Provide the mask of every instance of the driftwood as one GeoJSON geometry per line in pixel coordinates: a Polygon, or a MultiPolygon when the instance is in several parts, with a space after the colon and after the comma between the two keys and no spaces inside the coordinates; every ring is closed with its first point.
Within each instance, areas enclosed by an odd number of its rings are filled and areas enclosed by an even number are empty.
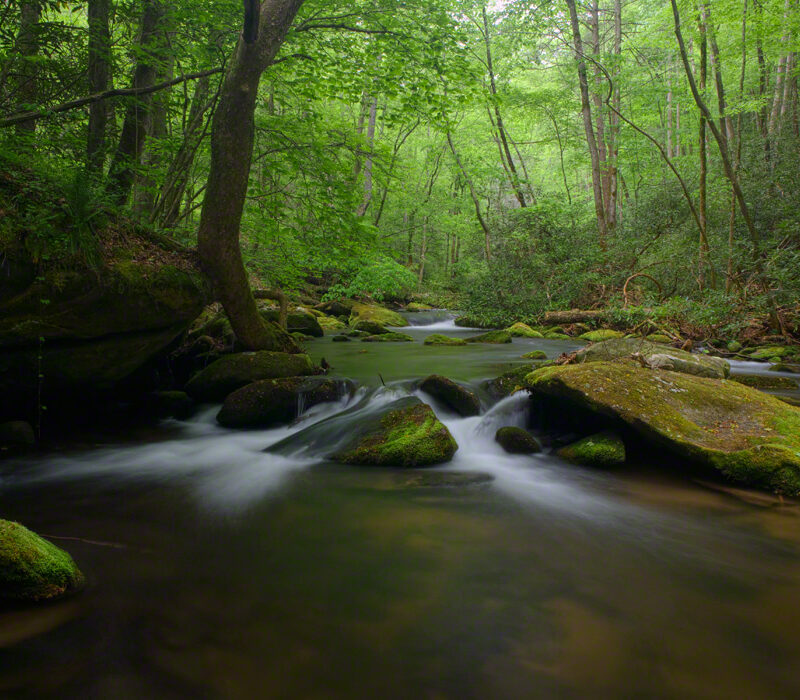
{"type": "Polygon", "coordinates": [[[285,330],[287,329],[288,303],[288,299],[284,293],[278,288],[272,288],[270,289],[265,289],[253,290],[253,296],[256,300],[265,299],[273,300],[279,302],[279,326],[285,330]]]}
{"type": "Polygon", "coordinates": [[[606,314],[606,310],[572,310],[568,311],[556,311],[546,312],[544,316],[544,323],[558,325],[564,324],[583,323],[589,321],[602,320],[606,314]]]}

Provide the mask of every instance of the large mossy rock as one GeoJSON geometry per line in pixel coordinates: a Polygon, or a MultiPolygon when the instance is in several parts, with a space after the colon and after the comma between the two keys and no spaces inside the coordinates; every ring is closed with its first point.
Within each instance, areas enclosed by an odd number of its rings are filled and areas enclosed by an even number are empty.
{"type": "Polygon", "coordinates": [[[487,391],[493,398],[498,399],[506,398],[521,389],[526,388],[526,384],[525,379],[531,372],[540,367],[542,363],[531,363],[529,364],[521,365],[487,382],[486,387],[487,391]]]}
{"type": "Polygon", "coordinates": [[[51,600],[77,590],[83,585],[84,578],[70,555],[16,522],[0,520],[0,597],[8,599],[26,601],[42,601],[51,600]]]}
{"type": "Polygon", "coordinates": [[[518,322],[505,329],[512,337],[522,337],[539,339],[544,338],[544,335],[540,332],[521,322],[518,322]]]}
{"type": "Polygon", "coordinates": [[[436,417],[430,406],[416,400],[402,399],[392,404],[368,425],[359,437],[331,456],[335,461],[355,465],[408,467],[425,467],[450,461],[459,447],[448,430],[436,417]]]}
{"type": "Polygon", "coordinates": [[[426,337],[424,341],[424,345],[447,346],[463,346],[467,345],[466,339],[450,337],[442,334],[433,334],[426,337]]]}
{"type": "Polygon", "coordinates": [[[290,377],[286,378],[262,380],[251,383],[229,394],[217,416],[217,421],[225,427],[238,428],[248,428],[267,427],[291,422],[307,409],[321,403],[338,401],[355,391],[355,385],[351,380],[322,377],[290,377]]]}
{"type": "Polygon", "coordinates": [[[694,376],[668,371],[647,369],[630,362],[594,362],[590,363],[543,368],[528,375],[525,382],[535,396],[542,396],[601,415],[617,423],[625,424],[657,446],[716,470],[730,479],[750,486],[761,487],[788,494],[800,494],[800,410],[773,397],[735,382],[694,376]]]}
{"type": "Polygon", "coordinates": [[[368,335],[376,335],[385,334],[389,332],[384,326],[376,322],[367,320],[358,320],[353,325],[353,330],[364,332],[368,335]]]}
{"type": "Polygon", "coordinates": [[[336,300],[324,302],[315,306],[315,310],[319,311],[329,316],[338,317],[350,315],[354,302],[348,299],[336,300]]]}
{"type": "Polygon", "coordinates": [[[451,380],[441,375],[429,375],[420,384],[421,390],[437,399],[462,416],[475,416],[480,414],[480,399],[471,391],[451,380]]]}
{"type": "Polygon", "coordinates": [[[655,368],[680,372],[697,376],[722,379],[730,376],[730,365],[725,359],[691,353],[641,339],[629,338],[618,338],[594,344],[578,351],[575,358],[576,363],[604,362],[638,356],[655,368]]]}
{"type": "Polygon", "coordinates": [[[559,449],[557,453],[559,457],[575,464],[606,468],[620,465],[624,463],[626,458],[625,446],[622,440],[615,432],[606,431],[592,435],[559,449]]]}
{"type": "Polygon", "coordinates": [[[347,328],[347,325],[343,322],[331,316],[323,315],[321,316],[317,316],[317,322],[324,331],[339,331],[347,328]]]}
{"type": "Polygon", "coordinates": [[[410,325],[408,321],[398,313],[381,306],[360,303],[356,302],[352,306],[350,314],[350,325],[355,326],[358,321],[373,321],[381,326],[400,327],[404,327],[410,325]]]}
{"type": "Polygon", "coordinates": [[[625,334],[621,332],[610,329],[601,329],[599,330],[591,331],[583,333],[579,337],[590,342],[601,342],[616,339],[623,338],[625,334]]]}
{"type": "Polygon", "coordinates": [[[361,342],[413,342],[414,338],[407,334],[396,332],[387,332],[389,331],[380,334],[372,335],[361,338],[361,342]]]}
{"type": "Polygon", "coordinates": [[[210,300],[210,287],[204,276],[176,252],[173,264],[127,261],[108,262],[93,270],[51,268],[38,271],[33,277],[12,274],[14,269],[28,269],[30,263],[24,258],[9,257],[5,262],[0,290],[0,393],[3,397],[0,418],[33,417],[39,400],[51,406],[61,397],[85,395],[89,391],[105,391],[115,387],[162,352],[186,330],[210,300]],[[39,397],[40,374],[44,395],[39,397]]]}
{"type": "Polygon", "coordinates": [[[507,331],[501,330],[496,330],[466,339],[466,343],[506,344],[512,342],[512,336],[507,331]]]}
{"type": "MultiPolygon", "coordinates": [[[[302,333],[309,336],[316,337],[322,337],[324,333],[318,318],[309,313],[301,311],[292,311],[287,314],[286,325],[286,330],[290,333],[302,333]]],[[[272,309],[265,309],[260,311],[262,318],[275,324],[279,324],[279,311],[272,309]]]]}
{"type": "Polygon", "coordinates": [[[764,347],[759,347],[747,353],[751,359],[764,361],[776,358],[784,358],[794,356],[797,352],[795,348],[787,346],[762,346],[764,347]]]}
{"type": "Polygon", "coordinates": [[[215,402],[224,400],[229,394],[246,385],[259,380],[312,375],[315,369],[308,355],[263,351],[258,352],[236,353],[223,356],[192,377],[185,387],[186,392],[196,400],[203,402],[215,402]]]}

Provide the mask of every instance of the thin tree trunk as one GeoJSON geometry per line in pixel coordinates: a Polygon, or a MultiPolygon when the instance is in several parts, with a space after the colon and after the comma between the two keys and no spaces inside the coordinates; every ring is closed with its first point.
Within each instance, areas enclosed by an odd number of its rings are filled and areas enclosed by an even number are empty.
{"type": "Polygon", "coordinates": [[[762,6],[760,0],[754,0],[754,5],[758,26],[758,31],[756,31],[756,42],[757,60],[759,68],[759,95],[762,107],[757,114],[759,126],[764,143],[765,160],[769,165],[771,158],[771,151],[770,136],[768,126],[769,115],[766,95],[768,80],[768,71],[764,54],[761,36],[761,30],[763,26],[763,15],[762,6]]]}
{"type": "Polygon", "coordinates": [[[367,130],[367,141],[369,149],[364,166],[364,192],[362,202],[357,211],[357,216],[364,217],[372,199],[373,187],[373,180],[374,142],[377,111],[377,96],[370,99],[369,110],[369,118],[367,130]]]}
{"type": "Polygon", "coordinates": [[[608,168],[609,176],[608,180],[606,217],[608,228],[612,230],[616,227],[618,219],[618,172],[620,120],[618,112],[621,106],[621,96],[619,80],[621,59],[622,37],[622,15],[621,0],[614,0],[614,48],[615,64],[613,73],[615,81],[612,97],[612,103],[613,109],[610,116],[610,126],[608,138],[608,168]]]}
{"type": "MultiPolygon", "coordinates": [[[[39,72],[37,58],[40,48],[39,32],[43,6],[41,0],[24,0],[20,7],[20,26],[17,38],[17,45],[20,61],[19,75],[16,93],[17,102],[22,105],[22,111],[36,107],[40,101],[38,76],[39,72]]],[[[35,122],[23,122],[16,125],[16,133],[19,138],[32,135],[36,127],[35,122]]]]}
{"type": "MultiPolygon", "coordinates": [[[[698,139],[700,172],[699,177],[699,192],[698,213],[700,221],[700,238],[698,268],[698,279],[701,290],[705,285],[705,270],[710,261],[709,245],[707,235],[707,129],[705,116],[701,113],[699,119],[699,132],[698,139]]],[[[701,93],[705,91],[707,82],[708,54],[707,47],[707,33],[705,17],[701,7],[699,22],[700,48],[699,87],[701,93]]],[[[713,266],[710,270],[712,277],[712,287],[715,286],[713,266]]]]}
{"type": "MultiPolygon", "coordinates": [[[[151,95],[145,95],[139,98],[132,98],[128,105],[117,148],[108,173],[108,190],[116,204],[121,206],[126,203],[130,195],[136,172],[144,147],[150,120],[152,99],[151,95]]],[[[159,26],[163,20],[165,8],[161,0],[145,0],[139,35],[139,58],[135,69],[132,83],[134,89],[145,88],[155,84],[158,67],[158,55],[164,43],[158,36],[159,26]]]]}
{"type": "Polygon", "coordinates": [[[246,348],[296,352],[300,350],[287,333],[273,324],[268,325],[260,316],[251,291],[242,258],[239,240],[241,220],[246,196],[254,143],[254,118],[259,84],[262,73],[273,61],[301,5],[302,0],[246,0],[244,30],[229,64],[213,121],[209,174],[198,233],[198,249],[202,266],[211,279],[238,339],[246,348]]]}
{"type": "Polygon", "coordinates": [[[603,206],[606,217],[606,224],[609,230],[607,214],[609,208],[610,178],[606,140],[605,120],[603,112],[603,104],[601,95],[602,87],[602,75],[599,67],[601,46],[600,41],[599,8],[599,0],[592,0],[590,16],[590,21],[592,40],[592,49],[594,60],[594,68],[595,90],[592,94],[592,99],[594,103],[598,154],[600,165],[601,187],[603,195],[603,206]]]}
{"type": "MultiPolygon", "coordinates": [[[[111,40],[109,27],[110,7],[110,0],[88,0],[88,23],[89,31],[88,54],[88,86],[90,94],[103,92],[111,86],[111,40]]],[[[111,106],[107,101],[99,101],[89,105],[86,167],[88,172],[96,176],[102,173],[105,155],[106,131],[111,106]]]]}
{"type": "MultiPolygon", "coordinates": [[[[768,129],[770,136],[774,136],[779,130],[780,126],[779,117],[781,113],[784,84],[788,69],[788,53],[783,55],[779,58],[776,75],[776,79],[772,107],[770,114],[768,129]]],[[[788,31],[788,24],[790,8],[790,0],[785,0],[784,8],[783,29],[783,34],[781,40],[781,46],[785,47],[789,40],[788,31]]]]}
{"type": "Polygon", "coordinates": [[[421,288],[423,283],[428,241],[427,235],[428,221],[428,217],[424,217],[423,222],[422,236],[419,259],[418,280],[418,288],[421,288]]]}
{"type": "Polygon", "coordinates": [[[575,0],[565,0],[569,10],[580,86],[583,123],[591,161],[592,177],[592,185],[599,238],[601,249],[605,250],[606,246],[607,229],[600,171],[600,161],[593,127],[586,64],[585,64],[583,47],[576,7],[575,0]]]}

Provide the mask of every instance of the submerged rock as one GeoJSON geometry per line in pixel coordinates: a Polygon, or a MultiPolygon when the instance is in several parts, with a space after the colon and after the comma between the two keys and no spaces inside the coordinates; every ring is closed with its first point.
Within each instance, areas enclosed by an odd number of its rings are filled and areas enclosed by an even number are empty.
{"type": "Polygon", "coordinates": [[[621,332],[610,329],[602,329],[584,333],[579,336],[582,339],[592,342],[601,342],[609,340],[623,338],[625,334],[621,332]]]}
{"type": "Polygon", "coordinates": [[[595,344],[580,350],[576,353],[575,362],[580,363],[603,362],[637,356],[653,367],[705,377],[722,379],[730,376],[730,364],[725,360],[720,358],[690,353],[685,351],[667,347],[641,339],[629,339],[619,338],[595,344]]]}
{"type": "Polygon", "coordinates": [[[438,399],[462,416],[475,416],[480,414],[480,401],[474,393],[451,380],[440,375],[430,375],[421,382],[420,386],[421,390],[438,399]]]}
{"type": "Polygon", "coordinates": [[[389,332],[384,326],[374,321],[364,320],[358,320],[353,326],[354,330],[363,332],[369,335],[376,335],[385,334],[389,332]]]}
{"type": "Polygon", "coordinates": [[[326,402],[334,402],[355,391],[355,384],[349,379],[340,380],[323,377],[291,377],[256,381],[237,390],[227,396],[217,416],[217,421],[223,426],[233,428],[245,428],[268,427],[273,425],[291,422],[305,410],[315,405],[326,402]]]}
{"type": "Polygon", "coordinates": [[[414,338],[411,336],[406,334],[395,332],[387,332],[382,334],[368,336],[361,339],[362,342],[413,342],[414,338]]]}
{"type": "Polygon", "coordinates": [[[345,335],[337,335],[332,338],[332,342],[351,342],[352,340],[351,338],[345,335]]]}
{"type": "Polygon", "coordinates": [[[788,377],[780,377],[756,374],[739,374],[731,376],[731,380],[753,388],[765,390],[795,390],[799,389],[797,381],[788,377]]]}
{"type": "Polygon", "coordinates": [[[238,353],[223,356],[192,377],[185,387],[186,392],[196,400],[203,402],[221,401],[230,393],[252,382],[267,379],[312,375],[316,371],[308,355],[263,351],[258,352],[238,353]]]}
{"type": "Polygon", "coordinates": [[[356,302],[352,306],[350,313],[350,325],[355,326],[358,321],[372,321],[382,326],[403,327],[408,326],[409,322],[398,313],[377,305],[369,305],[356,302]]]}
{"type": "Polygon", "coordinates": [[[543,338],[545,337],[542,333],[521,322],[518,322],[505,329],[512,337],[543,338]]]}
{"type": "Polygon", "coordinates": [[[645,439],[707,467],[715,469],[732,480],[751,486],[763,487],[785,494],[800,494],[800,411],[774,397],[735,382],[687,375],[668,371],[646,369],[627,362],[596,362],[584,364],[549,367],[531,373],[525,381],[533,393],[563,402],[566,410],[573,406],[628,425],[645,439]]]}
{"type": "Polygon", "coordinates": [[[413,489],[457,488],[471,486],[484,485],[489,483],[495,479],[491,474],[483,472],[466,472],[431,470],[427,471],[394,473],[393,484],[395,488],[413,489]]]}
{"type": "Polygon", "coordinates": [[[467,344],[468,343],[508,344],[512,342],[512,336],[507,331],[501,330],[494,331],[490,331],[486,333],[466,339],[467,344]]]}
{"type": "Polygon", "coordinates": [[[558,450],[558,456],[575,464],[599,467],[613,467],[624,463],[626,458],[625,445],[619,436],[615,433],[606,431],[582,439],[558,450]]]}
{"type": "Polygon", "coordinates": [[[455,346],[463,346],[467,345],[466,339],[449,337],[442,334],[433,334],[425,338],[424,343],[426,345],[455,346]]]}
{"type": "Polygon", "coordinates": [[[335,461],[356,465],[418,467],[443,463],[451,460],[458,446],[446,427],[436,417],[429,405],[419,402],[409,405],[400,405],[405,399],[390,405],[366,430],[363,434],[332,456],[335,461]]]}
{"type": "Polygon", "coordinates": [[[513,454],[532,454],[541,452],[542,448],[538,440],[532,435],[522,428],[511,426],[499,428],[495,435],[495,439],[503,448],[507,452],[513,454]]]}
{"type": "Polygon", "coordinates": [[[77,590],[83,585],[84,578],[70,555],[16,522],[0,520],[0,597],[10,599],[26,601],[40,601],[51,600],[77,590]]]}

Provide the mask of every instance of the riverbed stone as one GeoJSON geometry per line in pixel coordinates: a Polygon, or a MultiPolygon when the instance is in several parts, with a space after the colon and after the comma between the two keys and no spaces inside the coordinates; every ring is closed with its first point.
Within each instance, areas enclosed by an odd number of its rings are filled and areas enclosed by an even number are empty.
{"type": "Polygon", "coordinates": [[[759,347],[748,353],[750,358],[756,360],[771,360],[774,358],[780,358],[781,359],[795,355],[795,348],[787,346],[771,346],[759,347]]]}
{"type": "Polygon", "coordinates": [[[542,350],[535,350],[524,354],[520,357],[523,359],[538,360],[547,360],[547,353],[542,350]]]}
{"type": "Polygon", "coordinates": [[[289,423],[299,416],[301,412],[315,405],[326,402],[334,402],[355,391],[355,384],[349,379],[336,379],[325,377],[289,377],[256,381],[233,392],[227,396],[217,416],[217,420],[221,425],[231,428],[265,428],[273,425],[289,423]]]}
{"type": "Polygon", "coordinates": [[[487,382],[486,389],[491,396],[496,399],[506,398],[517,391],[526,387],[525,378],[533,371],[544,365],[542,362],[521,365],[487,382]]]}
{"type": "Polygon", "coordinates": [[[773,376],[758,374],[737,374],[731,376],[731,380],[753,388],[764,390],[796,390],[800,388],[797,381],[788,377],[773,376]]]}
{"type": "Polygon", "coordinates": [[[355,302],[352,306],[350,314],[350,325],[355,326],[358,321],[372,321],[382,326],[399,327],[409,326],[409,322],[402,316],[396,312],[381,306],[372,304],[366,304],[355,302]]]}
{"type": "Polygon", "coordinates": [[[348,328],[346,324],[334,317],[325,315],[315,317],[318,323],[323,330],[324,331],[339,331],[348,328]]]}
{"type": "Polygon", "coordinates": [[[329,316],[336,317],[349,316],[352,310],[354,303],[352,300],[346,299],[342,299],[338,300],[333,300],[324,302],[315,306],[315,309],[329,316]]]}
{"type": "Polygon", "coordinates": [[[371,466],[421,467],[450,461],[459,447],[445,425],[438,420],[430,406],[417,400],[402,399],[388,406],[378,415],[370,419],[360,435],[348,445],[332,456],[334,460],[348,464],[371,466]]]}
{"type": "MultiPolygon", "coordinates": [[[[323,329],[317,317],[308,312],[296,311],[287,312],[286,323],[286,329],[290,334],[299,333],[313,337],[322,337],[324,333],[323,329]]],[[[260,315],[267,321],[278,324],[280,319],[280,314],[278,310],[274,309],[265,309],[260,311],[260,315]]]]}
{"type": "Polygon", "coordinates": [[[0,597],[8,599],[33,602],[52,600],[79,589],[83,585],[84,577],[69,554],[18,523],[0,519],[0,597]]]}
{"type": "Polygon", "coordinates": [[[377,335],[389,333],[389,331],[381,324],[374,321],[364,320],[358,320],[353,326],[354,330],[363,332],[369,335],[377,335]]]}
{"type": "Polygon", "coordinates": [[[195,402],[186,392],[174,390],[168,391],[160,391],[154,392],[151,396],[153,407],[157,417],[162,418],[176,418],[180,420],[184,420],[190,417],[194,413],[195,407],[195,402]]]}
{"type": "Polygon", "coordinates": [[[312,375],[316,370],[307,354],[294,354],[266,351],[257,352],[235,353],[223,356],[192,377],[185,387],[186,392],[197,401],[206,402],[221,401],[232,392],[252,382],[267,379],[312,375]]]}
{"type": "Polygon", "coordinates": [[[624,424],[658,448],[665,448],[680,456],[717,471],[733,481],[786,494],[800,494],[800,411],[774,397],[736,382],[688,375],[670,371],[646,369],[631,361],[617,361],[546,367],[530,374],[525,381],[534,396],[557,401],[566,411],[572,407],[600,415],[617,424],[624,424]]]}
{"type": "Polygon", "coordinates": [[[542,447],[538,440],[532,435],[522,428],[514,426],[509,426],[498,429],[495,435],[495,439],[505,451],[511,454],[534,454],[542,451],[542,447]]]}
{"type": "Polygon", "coordinates": [[[463,416],[475,416],[480,414],[480,400],[473,392],[453,381],[441,375],[430,375],[421,382],[420,389],[426,393],[441,401],[450,408],[463,416]]]}
{"type": "Polygon", "coordinates": [[[777,372],[785,372],[789,373],[800,374],[800,364],[795,364],[782,362],[773,365],[767,369],[770,371],[777,372]]]}
{"type": "Polygon", "coordinates": [[[413,342],[414,338],[407,334],[396,332],[387,332],[385,333],[376,335],[372,335],[361,338],[361,342],[413,342]]]}
{"type": "Polygon", "coordinates": [[[505,329],[512,337],[540,338],[544,338],[544,335],[540,332],[521,322],[517,322],[505,329]]]}
{"type": "Polygon", "coordinates": [[[592,342],[601,342],[609,340],[623,338],[625,334],[621,332],[611,329],[600,329],[581,334],[579,338],[592,342]]]}
{"type": "Polygon", "coordinates": [[[406,307],[407,312],[419,312],[430,311],[434,308],[426,304],[414,302],[410,302],[406,307]]]}
{"type": "Polygon", "coordinates": [[[466,339],[450,337],[442,334],[433,334],[425,338],[424,345],[453,346],[463,346],[467,345],[466,339]]]}
{"type": "Polygon", "coordinates": [[[624,463],[626,458],[625,446],[622,440],[615,432],[605,431],[584,438],[562,448],[557,451],[558,456],[572,463],[581,465],[606,468],[616,466],[624,463]]]}
{"type": "Polygon", "coordinates": [[[507,331],[501,330],[496,330],[466,339],[466,343],[506,344],[512,342],[512,336],[507,331]]]}
{"type": "Polygon", "coordinates": [[[725,359],[704,355],[691,353],[640,339],[631,339],[619,338],[591,345],[578,351],[575,357],[575,363],[602,362],[638,356],[653,367],[700,376],[723,379],[730,375],[730,365],[725,359]]]}

